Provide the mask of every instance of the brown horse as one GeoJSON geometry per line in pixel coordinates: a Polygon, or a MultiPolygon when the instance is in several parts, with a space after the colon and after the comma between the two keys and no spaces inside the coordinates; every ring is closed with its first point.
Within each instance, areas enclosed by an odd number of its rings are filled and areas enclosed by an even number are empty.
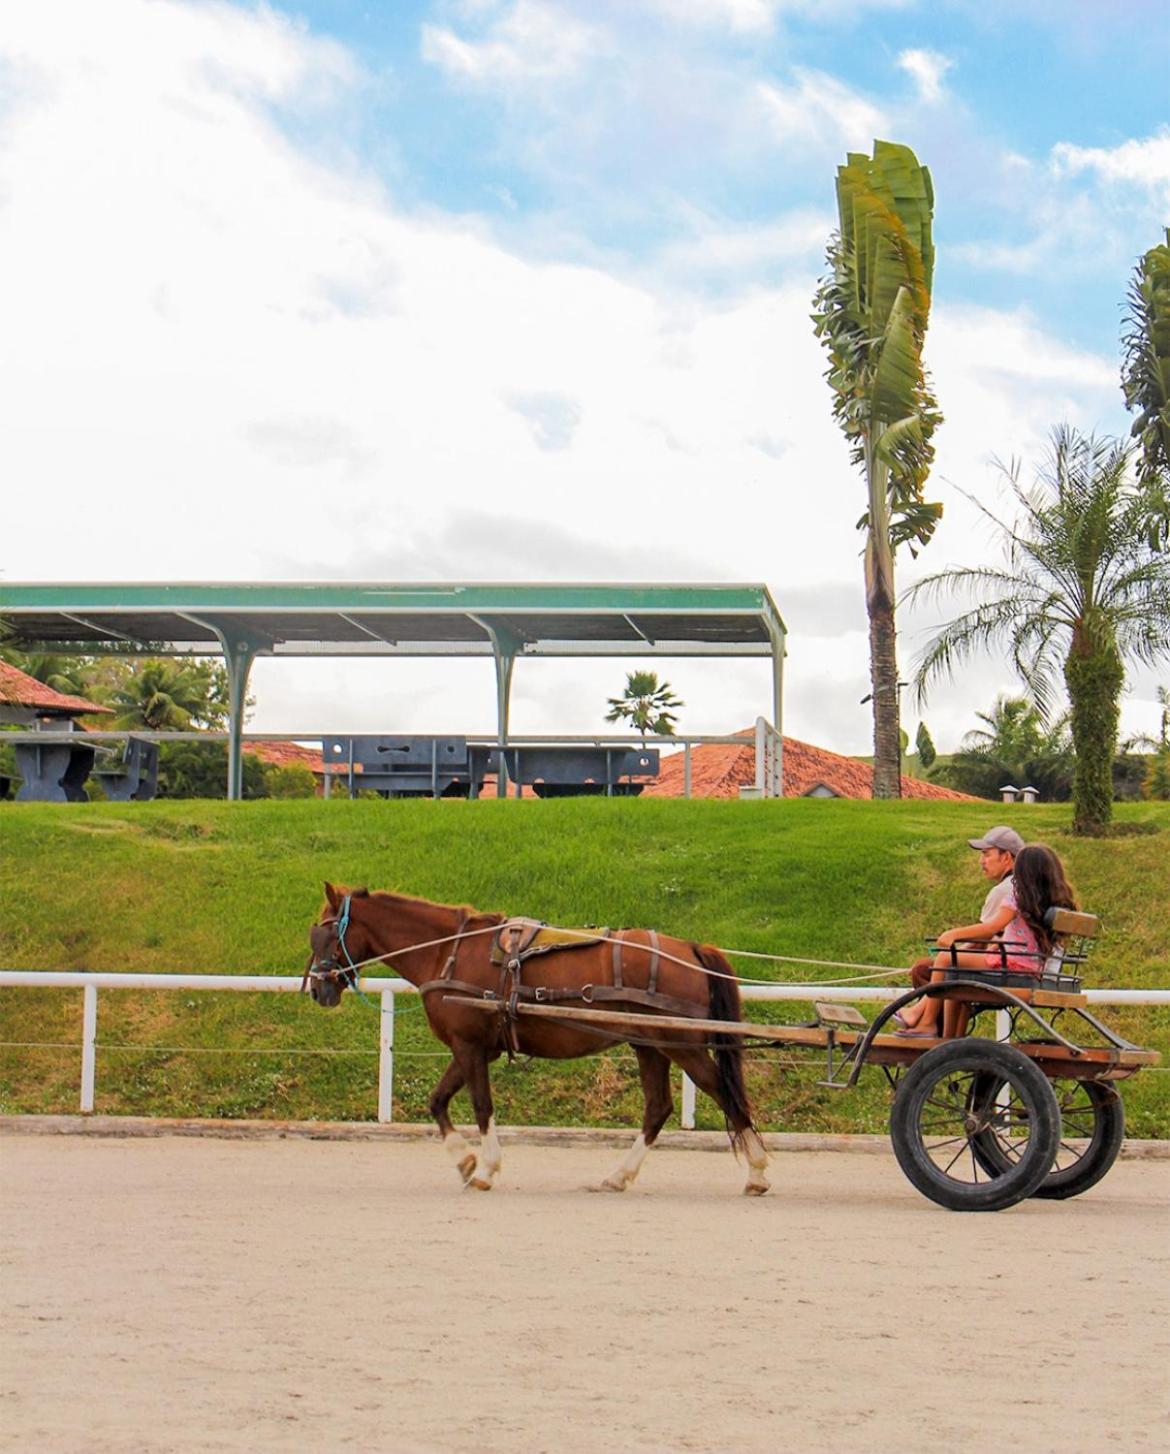
{"type": "Polygon", "coordinates": [[[326,883],[326,905],[310,932],[312,955],[305,979],[317,1004],[335,1007],[366,964],[379,960],[419,987],[431,1029],[453,1055],[432,1094],[429,1107],[466,1186],[488,1191],[502,1164],[487,1067],[506,1052],[553,1059],[578,1058],[622,1042],[633,1046],[639,1065],[645,1104],[641,1134],[602,1188],[621,1192],[635,1179],[645,1156],[673,1109],[669,1065],[678,1064],[723,1110],[733,1147],[744,1152],[750,1167],[744,1194],[759,1195],[768,1190],[766,1152],[755,1128],[743,1079],[741,1046],[732,1037],[701,1028],[704,1020],[739,1020],[740,996],[733,969],[717,949],[640,930],[559,931],[499,915],[383,892],[347,891],[326,883]],[[581,1008],[597,1003],[645,1021],[636,1031],[557,1018],[556,1006],[581,1008]],[[453,1125],[447,1110],[453,1096],[466,1085],[482,1139],[476,1153],[453,1125]],[[655,1015],[693,1016],[697,1029],[654,1029],[655,1015]],[[527,1006],[550,1006],[547,1015],[524,1014],[527,1006]]]}

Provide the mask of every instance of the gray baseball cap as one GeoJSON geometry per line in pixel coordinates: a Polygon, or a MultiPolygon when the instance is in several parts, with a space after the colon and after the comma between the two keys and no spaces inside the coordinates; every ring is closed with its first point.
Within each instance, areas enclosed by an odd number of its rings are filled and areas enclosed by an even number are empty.
{"type": "Polygon", "coordinates": [[[979,838],[968,840],[970,846],[975,849],[995,848],[1016,856],[1025,845],[1024,841],[1018,833],[1008,826],[1000,825],[992,828],[979,838]]]}

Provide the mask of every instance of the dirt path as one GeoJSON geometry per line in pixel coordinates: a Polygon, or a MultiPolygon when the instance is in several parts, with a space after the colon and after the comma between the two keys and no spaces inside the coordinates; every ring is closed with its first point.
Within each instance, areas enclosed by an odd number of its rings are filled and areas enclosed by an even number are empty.
{"type": "Polygon", "coordinates": [[[163,1451],[395,1451],[802,1451],[1045,1451],[1153,1450],[1169,1446],[1170,1162],[1120,1162],[1102,1185],[1077,1202],[1028,1204],[996,1216],[948,1215],[913,1192],[890,1156],[798,1153],[774,1159],[774,1195],[757,1201],[736,1196],[743,1177],[727,1155],[659,1150],[626,1196],[593,1196],[579,1189],[612,1168],[612,1150],[507,1146],[502,1183],[489,1196],[462,1192],[437,1145],[8,1137],[0,1141],[2,1293],[0,1448],[38,1454],[159,1454],[163,1451]]]}

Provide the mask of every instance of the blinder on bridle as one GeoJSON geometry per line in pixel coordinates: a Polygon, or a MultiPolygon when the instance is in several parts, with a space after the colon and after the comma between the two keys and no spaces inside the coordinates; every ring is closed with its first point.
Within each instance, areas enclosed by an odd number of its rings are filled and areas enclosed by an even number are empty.
{"type": "Polygon", "coordinates": [[[317,999],[317,986],[328,985],[337,988],[339,994],[346,988],[357,989],[358,967],[353,960],[346,943],[346,932],[349,925],[351,895],[345,894],[340,913],[313,926],[310,932],[312,952],[302,980],[301,993],[308,987],[313,998],[317,999]]]}

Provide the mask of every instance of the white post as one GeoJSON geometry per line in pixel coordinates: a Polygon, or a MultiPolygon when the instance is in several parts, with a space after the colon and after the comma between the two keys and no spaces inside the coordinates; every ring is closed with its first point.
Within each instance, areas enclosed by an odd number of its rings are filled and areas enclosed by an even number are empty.
{"type": "Polygon", "coordinates": [[[690,799],[692,790],[692,771],[691,744],[688,740],[684,745],[684,798],[690,799]]]}
{"type": "Polygon", "coordinates": [[[383,992],[381,996],[378,1110],[379,1123],[390,1123],[393,1119],[393,1059],[395,996],[392,992],[383,992]]]}
{"type": "Polygon", "coordinates": [[[684,1071],[682,1079],[682,1100],[681,1125],[683,1129],[695,1129],[695,1084],[684,1071]]]}
{"type": "Polygon", "coordinates": [[[93,1113],[94,1107],[96,1060],[97,986],[88,982],[83,989],[83,1032],[80,1101],[81,1113],[93,1113]]]}
{"type": "Polygon", "coordinates": [[[755,786],[759,797],[766,797],[765,755],[766,751],[766,725],[764,717],[757,717],[755,728],[755,786]]]}

